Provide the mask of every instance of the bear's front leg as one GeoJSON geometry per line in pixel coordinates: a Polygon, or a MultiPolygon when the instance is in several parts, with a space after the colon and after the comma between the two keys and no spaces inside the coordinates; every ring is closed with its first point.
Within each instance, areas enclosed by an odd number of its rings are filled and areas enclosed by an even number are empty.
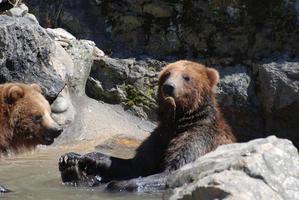
{"type": "Polygon", "coordinates": [[[78,154],[71,152],[67,153],[60,157],[59,162],[59,169],[61,173],[61,178],[64,183],[73,183],[77,185],[83,185],[94,186],[99,184],[102,180],[102,176],[104,169],[108,167],[111,163],[109,157],[103,154],[95,152],[83,155],[78,154]]]}

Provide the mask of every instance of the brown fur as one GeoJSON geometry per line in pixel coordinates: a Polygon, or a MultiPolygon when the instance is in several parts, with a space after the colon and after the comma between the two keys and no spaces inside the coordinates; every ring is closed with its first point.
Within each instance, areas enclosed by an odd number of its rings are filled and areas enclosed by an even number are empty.
{"type": "Polygon", "coordinates": [[[159,122],[158,126],[144,142],[140,146],[137,150],[134,158],[126,160],[109,156],[95,152],[88,154],[82,156],[74,153],[68,153],[61,157],[59,165],[63,182],[68,182],[89,180],[90,175],[99,175],[103,178],[101,182],[106,182],[113,181],[108,184],[107,188],[111,190],[127,190],[131,191],[163,189],[165,186],[167,176],[171,171],[176,170],[188,163],[195,161],[197,158],[215,149],[220,145],[235,142],[235,138],[220,112],[212,88],[219,82],[219,74],[215,69],[209,68],[197,63],[188,61],[179,61],[168,65],[161,71],[159,79],[158,99],[159,109],[159,122]],[[136,178],[141,176],[145,178],[136,178]]]}
{"type": "Polygon", "coordinates": [[[40,144],[45,144],[47,145],[52,143],[54,138],[60,134],[62,130],[54,120],[50,116],[51,112],[50,105],[41,93],[41,90],[39,86],[35,84],[29,85],[18,83],[9,83],[0,85],[0,150],[3,154],[8,151],[18,152],[25,149],[31,149],[40,144]]]}

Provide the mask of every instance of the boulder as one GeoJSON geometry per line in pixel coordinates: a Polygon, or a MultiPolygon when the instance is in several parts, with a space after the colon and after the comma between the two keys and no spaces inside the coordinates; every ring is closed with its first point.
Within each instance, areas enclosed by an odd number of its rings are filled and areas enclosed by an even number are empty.
{"type": "Polygon", "coordinates": [[[73,74],[69,74],[68,79],[68,84],[70,89],[72,93],[80,96],[85,95],[85,89],[87,80],[92,66],[95,58],[95,56],[97,49],[94,42],[86,40],[71,40],[70,45],[65,48],[65,49],[70,56],[74,63],[74,70],[73,74]]]}
{"type": "Polygon", "coordinates": [[[263,127],[263,122],[259,108],[259,103],[256,96],[255,91],[255,82],[250,72],[246,66],[242,65],[234,65],[236,66],[224,67],[216,67],[220,74],[220,81],[217,86],[215,92],[219,95],[217,96],[221,109],[224,114],[225,118],[228,122],[233,130],[233,132],[237,135],[238,141],[248,141],[251,139],[257,138],[262,136],[264,125],[263,127]]]}
{"type": "Polygon", "coordinates": [[[299,125],[298,121],[299,117],[299,63],[298,59],[296,60],[289,61],[282,59],[279,60],[267,62],[259,66],[258,71],[258,87],[259,91],[258,95],[262,105],[263,113],[265,120],[266,131],[269,133],[273,133],[278,136],[291,139],[299,148],[299,125]]]}
{"type": "Polygon", "coordinates": [[[12,17],[0,15],[0,83],[18,81],[26,83],[38,83],[41,87],[47,99],[53,101],[59,93],[64,87],[65,84],[61,76],[56,72],[55,68],[50,62],[53,58],[49,55],[56,50],[56,46],[54,42],[47,34],[43,28],[29,19],[24,17],[12,17]]]}
{"type": "Polygon", "coordinates": [[[221,146],[214,151],[202,156],[193,163],[187,165],[173,173],[168,179],[167,184],[170,189],[164,194],[164,199],[177,200],[206,199],[204,200],[216,199],[265,200],[271,199],[280,200],[288,200],[299,199],[299,156],[297,150],[289,140],[283,139],[278,139],[275,135],[267,138],[254,140],[247,143],[239,143],[221,146]]]}

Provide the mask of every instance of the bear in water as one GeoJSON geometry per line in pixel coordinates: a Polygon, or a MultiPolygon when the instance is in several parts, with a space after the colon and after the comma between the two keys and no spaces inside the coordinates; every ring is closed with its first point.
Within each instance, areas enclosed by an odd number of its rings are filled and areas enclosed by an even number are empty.
{"type": "Polygon", "coordinates": [[[137,148],[135,157],[131,159],[122,159],[105,155],[98,152],[89,153],[85,155],[81,155],[74,153],[68,153],[62,156],[59,161],[59,168],[63,182],[70,182],[77,183],[86,181],[95,180],[89,177],[99,177],[101,183],[108,183],[106,187],[108,190],[119,191],[148,191],[164,189],[165,187],[167,175],[171,172],[180,168],[186,164],[194,161],[199,157],[207,153],[216,149],[219,145],[231,143],[235,142],[235,137],[232,133],[230,128],[226,123],[219,109],[212,88],[219,82],[219,75],[216,70],[194,62],[182,60],[169,64],[163,68],[160,74],[159,81],[158,97],[157,99],[159,107],[158,111],[159,123],[157,127],[145,141],[137,148]]]}
{"type": "MultiPolygon", "coordinates": [[[[38,85],[34,84],[29,85],[20,83],[9,83],[0,85],[0,154],[6,154],[10,152],[18,153],[22,151],[32,149],[39,144],[49,145],[53,143],[55,138],[59,136],[63,129],[51,118],[51,109],[49,104],[42,94],[41,88],[38,85]]],[[[0,192],[7,192],[5,188],[0,186],[0,192]]]]}

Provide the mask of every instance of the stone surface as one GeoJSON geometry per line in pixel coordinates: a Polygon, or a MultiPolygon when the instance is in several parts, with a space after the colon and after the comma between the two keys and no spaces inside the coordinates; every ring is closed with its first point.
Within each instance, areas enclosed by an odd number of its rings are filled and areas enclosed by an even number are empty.
{"type": "Polygon", "coordinates": [[[272,199],[283,200],[291,200],[299,198],[299,156],[297,150],[290,141],[283,139],[279,139],[274,136],[263,139],[258,139],[245,143],[226,145],[218,147],[214,152],[209,153],[198,159],[193,163],[187,165],[172,174],[168,179],[168,187],[172,188],[165,194],[164,199],[176,200],[181,199],[203,199],[208,200],[216,199],[265,200],[272,199]]]}
{"type": "Polygon", "coordinates": [[[224,114],[225,118],[229,123],[237,137],[239,141],[248,141],[258,137],[262,137],[263,129],[264,128],[263,121],[259,109],[259,103],[256,96],[255,91],[255,83],[250,72],[246,66],[240,65],[228,67],[223,68],[219,67],[218,69],[220,73],[220,81],[217,86],[215,91],[218,95],[218,101],[224,114]]]}
{"type": "Polygon", "coordinates": [[[25,4],[21,4],[17,6],[12,8],[9,10],[8,10],[6,14],[9,16],[20,17],[21,17],[27,14],[28,12],[28,8],[25,4]]]}
{"type": "Polygon", "coordinates": [[[291,55],[298,55],[299,50],[298,45],[299,38],[298,31],[298,1],[278,0],[274,2],[263,0],[248,1],[232,0],[224,1],[181,1],[147,0],[138,1],[134,0],[114,1],[104,0],[100,1],[94,0],[83,1],[79,0],[67,0],[63,1],[55,0],[49,1],[27,0],[28,5],[44,27],[61,27],[73,33],[76,37],[94,40],[101,49],[116,56],[123,55],[149,54],[158,56],[199,57],[219,64],[229,61],[228,65],[248,59],[258,60],[282,52],[291,55]]]}
{"type": "Polygon", "coordinates": [[[4,16],[0,16],[0,83],[15,81],[18,81],[28,83],[38,83],[41,87],[47,99],[53,101],[64,86],[64,83],[62,79],[55,70],[54,66],[50,62],[50,53],[55,50],[56,47],[54,42],[46,33],[44,29],[37,24],[26,18],[4,16]]]}
{"type": "Polygon", "coordinates": [[[76,114],[76,110],[73,105],[70,92],[69,91],[68,86],[66,86],[59,94],[55,100],[51,105],[52,115],[53,119],[60,125],[65,128],[67,128],[74,120],[76,114]]]}
{"type": "Polygon", "coordinates": [[[259,98],[262,104],[263,110],[264,110],[263,114],[266,121],[266,132],[273,133],[281,137],[289,138],[299,147],[299,135],[298,137],[299,125],[298,121],[299,119],[299,63],[298,59],[292,61],[282,60],[268,62],[259,66],[258,86],[259,90],[259,98]]]}
{"type": "Polygon", "coordinates": [[[115,136],[123,136],[135,139],[139,141],[145,138],[148,134],[153,129],[154,125],[150,122],[141,119],[129,113],[125,112],[121,106],[117,105],[111,105],[99,102],[93,99],[91,99],[85,96],[72,96],[72,103],[76,111],[75,119],[64,131],[62,135],[57,139],[57,144],[67,144],[74,141],[89,140],[94,140],[99,137],[101,141],[111,138],[115,136]]]}
{"type": "Polygon", "coordinates": [[[71,93],[81,96],[85,94],[85,88],[86,82],[90,73],[91,68],[93,63],[95,51],[95,45],[93,42],[85,40],[73,40],[70,44],[66,49],[67,52],[71,57],[74,63],[74,70],[73,74],[69,75],[68,80],[68,84],[71,91],[71,93]]]}
{"type": "Polygon", "coordinates": [[[87,95],[95,99],[114,104],[122,104],[127,108],[131,108],[138,115],[145,118],[149,118],[153,117],[156,106],[155,99],[155,95],[157,84],[157,71],[166,63],[150,59],[141,60],[131,59],[115,59],[106,56],[96,60],[92,68],[90,76],[88,80],[86,89],[87,95]]]}

